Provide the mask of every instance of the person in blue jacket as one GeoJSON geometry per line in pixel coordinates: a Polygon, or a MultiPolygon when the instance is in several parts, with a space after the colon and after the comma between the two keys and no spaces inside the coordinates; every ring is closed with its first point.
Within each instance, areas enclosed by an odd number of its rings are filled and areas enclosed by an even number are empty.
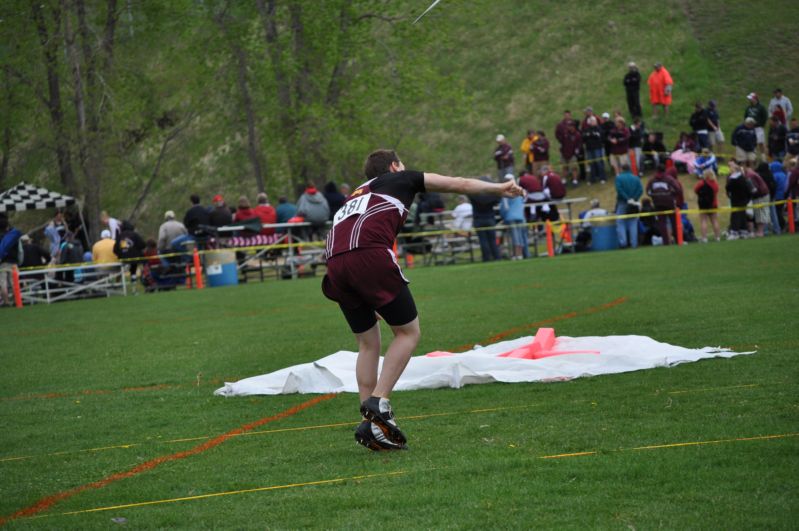
{"type": "MultiPolygon", "coordinates": [[[[500,214],[504,224],[510,227],[510,233],[513,246],[513,253],[512,260],[519,260],[530,257],[528,238],[528,230],[526,225],[524,207],[524,199],[519,196],[511,198],[502,198],[500,205],[500,214]]],[[[513,174],[505,174],[504,180],[515,180],[513,174]]]]}

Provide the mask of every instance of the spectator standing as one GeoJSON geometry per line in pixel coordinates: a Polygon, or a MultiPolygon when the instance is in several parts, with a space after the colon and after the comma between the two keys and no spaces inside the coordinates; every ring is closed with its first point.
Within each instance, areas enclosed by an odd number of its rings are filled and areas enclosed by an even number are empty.
{"type": "Polygon", "coordinates": [[[334,216],[345,202],[346,198],[338,189],[334,181],[329,181],[324,188],[324,196],[328,203],[329,209],[329,220],[332,220],[334,216]]]}
{"type": "Polygon", "coordinates": [[[720,117],[718,113],[717,104],[715,100],[709,100],[706,109],[706,114],[708,118],[709,132],[709,139],[712,149],[721,154],[723,149],[723,144],[725,140],[723,132],[720,125],[720,117]]]}
{"type": "Polygon", "coordinates": [[[769,120],[768,145],[768,154],[771,159],[777,159],[782,160],[786,153],[786,144],[788,131],[786,127],[779,119],[776,115],[772,115],[769,120]]]}
{"type": "Polygon", "coordinates": [[[67,225],[64,220],[63,211],[57,210],[52,220],[49,222],[44,231],[45,236],[47,237],[50,243],[50,255],[54,263],[60,263],[60,256],[61,242],[65,240],[68,233],[67,225]]]}
{"type": "Polygon", "coordinates": [[[630,132],[629,147],[635,160],[635,170],[640,177],[643,173],[643,162],[642,151],[644,140],[646,137],[647,133],[645,124],[640,116],[636,116],[633,120],[633,122],[629,128],[630,132]]]}
{"type": "Polygon", "coordinates": [[[743,171],[745,169],[733,161],[729,161],[730,174],[727,179],[725,190],[733,209],[730,214],[730,221],[727,239],[733,240],[747,237],[748,233],[747,228],[747,220],[745,208],[751,199],[751,192],[746,178],[743,171]]]}
{"type": "MultiPolygon", "coordinates": [[[[621,164],[620,173],[616,176],[615,185],[617,197],[616,204],[616,215],[636,214],[640,212],[640,199],[643,191],[640,179],[631,173],[629,163],[621,164]]],[[[638,217],[616,219],[616,227],[620,248],[636,248],[638,244],[638,217]]]]}
{"type": "Polygon", "coordinates": [[[751,117],[747,117],[742,124],[737,127],[734,131],[731,138],[731,142],[735,149],[735,159],[748,167],[752,167],[757,157],[756,152],[758,144],[756,129],[756,120],[751,117]]]}
{"type": "Polygon", "coordinates": [[[107,228],[110,232],[112,240],[116,238],[121,230],[121,224],[119,220],[115,218],[110,216],[107,211],[101,211],[100,220],[103,226],[107,228]]]}
{"type": "Polygon", "coordinates": [[[527,171],[532,171],[535,158],[534,153],[532,149],[532,145],[535,140],[537,135],[535,130],[531,129],[528,129],[527,134],[523,140],[519,150],[524,154],[524,166],[527,171]]]}
{"type": "MultiPolygon", "coordinates": [[[[213,208],[209,214],[209,224],[214,227],[220,227],[232,224],[232,214],[225,202],[224,197],[220,194],[216,194],[213,199],[213,208]]],[[[159,240],[159,249],[161,244],[160,239],[159,240]]]]}
{"type": "Polygon", "coordinates": [[[629,155],[628,157],[629,148],[630,130],[626,127],[625,119],[618,116],[615,120],[615,126],[610,131],[608,140],[610,144],[610,155],[609,153],[610,164],[616,175],[621,174],[621,167],[625,165],[629,166],[629,155]]]}
{"type": "Polygon", "coordinates": [[[781,108],[784,114],[784,119],[782,121],[783,125],[790,123],[793,113],[793,107],[790,99],[784,95],[781,88],[776,88],[773,92],[773,98],[769,101],[768,112],[769,116],[773,116],[777,111],[778,107],[781,108]]]}
{"type": "Polygon", "coordinates": [[[277,219],[277,223],[287,223],[289,219],[295,217],[297,212],[297,207],[292,203],[288,201],[287,197],[281,195],[278,200],[278,205],[276,209],[277,219]]]}
{"type": "Polygon", "coordinates": [[[493,157],[497,165],[499,179],[501,179],[508,173],[515,174],[514,165],[514,156],[512,148],[503,134],[499,134],[496,138],[496,146],[493,157]]]}
{"type": "Polygon", "coordinates": [[[564,119],[556,126],[556,137],[560,144],[560,149],[562,169],[562,173],[564,177],[571,181],[574,186],[578,184],[576,171],[578,163],[578,156],[581,152],[582,142],[580,134],[577,128],[577,122],[571,116],[571,112],[567,110],[564,113],[564,119]]]}
{"type": "Polygon", "coordinates": [[[756,135],[757,147],[761,155],[765,155],[765,128],[768,118],[768,113],[766,109],[760,101],[757,93],[752,92],[747,95],[747,99],[749,103],[744,112],[744,120],[750,118],[754,119],[755,123],[754,129],[756,135]]]}
{"type": "Polygon", "coordinates": [[[696,102],[694,111],[690,118],[689,122],[697,141],[699,149],[710,148],[709,128],[710,124],[707,112],[703,106],[702,102],[696,102]]]}
{"type": "Polygon", "coordinates": [[[23,259],[19,266],[23,268],[28,267],[41,267],[47,265],[51,259],[51,255],[39,244],[31,240],[30,236],[26,235],[22,235],[20,239],[22,243],[23,255],[23,259]]]}
{"type": "Polygon", "coordinates": [[[604,160],[604,144],[603,133],[598,124],[596,116],[589,116],[581,133],[581,138],[586,154],[586,161],[589,166],[589,177],[588,184],[590,185],[598,182],[605,183],[606,179],[604,160]]]}
{"type": "Polygon", "coordinates": [[[3,305],[11,306],[11,299],[9,295],[9,287],[12,286],[12,273],[15,266],[17,266],[20,260],[19,254],[21,233],[10,224],[6,214],[0,213],[0,297],[3,305]]]}
{"type": "Polygon", "coordinates": [[[192,205],[185,213],[183,223],[190,235],[197,236],[205,235],[205,232],[199,227],[210,225],[210,221],[209,212],[207,208],[201,205],[200,198],[198,194],[192,194],[190,197],[190,201],[192,205]]]}
{"type": "Polygon", "coordinates": [[[650,96],[650,100],[653,110],[653,117],[657,118],[659,105],[663,108],[663,115],[665,119],[668,115],[668,111],[669,107],[672,103],[672,97],[673,81],[668,70],[659,62],[654,64],[654,70],[650,75],[647,82],[649,87],[650,96]]]}
{"type": "MultiPolygon", "coordinates": [[[[518,195],[512,198],[503,197],[500,202],[500,214],[505,225],[509,227],[510,234],[513,250],[512,260],[519,260],[530,257],[527,226],[525,224],[524,199],[518,195]]],[[[515,180],[513,175],[509,174],[504,177],[506,181],[515,180]]]]}
{"type": "MultiPolygon", "coordinates": [[[[274,207],[269,202],[267,193],[262,192],[257,195],[257,205],[254,210],[262,225],[267,224],[273,224],[277,223],[277,213],[274,207]]],[[[260,234],[265,235],[272,235],[275,233],[275,229],[262,227],[260,234]]]]}
{"type": "Polygon", "coordinates": [[[655,174],[648,182],[646,188],[646,193],[652,200],[654,211],[661,213],[656,216],[659,231],[663,239],[663,244],[667,246],[670,242],[669,225],[674,225],[674,216],[672,212],[676,207],[679,194],[679,186],[672,177],[666,174],[664,165],[660,165],[655,174]]]}
{"type": "MultiPolygon", "coordinates": [[[[772,201],[777,202],[785,200],[787,191],[788,179],[782,162],[778,161],[773,161],[770,165],[770,169],[775,183],[774,192],[772,196],[772,201]]],[[[771,205],[772,224],[775,228],[775,233],[777,233],[777,226],[781,232],[785,230],[784,205],[771,205]]]]}
{"type": "Polygon", "coordinates": [[[164,215],[164,221],[159,228],[158,235],[158,248],[160,252],[170,252],[172,241],[181,236],[186,236],[188,232],[185,226],[179,221],[175,220],[175,213],[169,209],[164,215]]]}
{"type": "MultiPolygon", "coordinates": [[[[718,208],[718,201],[717,199],[719,188],[715,173],[712,169],[708,168],[703,171],[700,181],[694,186],[694,191],[697,196],[698,206],[699,210],[714,210],[718,208]]],[[[707,243],[707,224],[710,223],[713,229],[715,235],[716,241],[720,241],[720,232],[718,220],[718,216],[716,212],[700,212],[699,216],[701,237],[700,242],[707,243]]]]}
{"type": "Polygon", "coordinates": [[[623,82],[625,89],[628,109],[630,114],[633,118],[642,116],[642,112],[640,102],[640,90],[641,76],[636,64],[633,61],[628,64],[628,71],[624,77],[623,82]]]}
{"type": "Polygon", "coordinates": [[[799,120],[796,118],[792,118],[790,122],[790,129],[786,135],[786,146],[787,156],[791,158],[799,157],[799,120]]]}
{"type": "Polygon", "coordinates": [[[310,225],[307,235],[310,238],[316,238],[321,240],[325,235],[325,227],[327,222],[330,218],[330,208],[323,194],[320,193],[313,184],[308,184],[304,192],[300,197],[297,204],[297,214],[303,217],[310,225]]]}
{"type": "Polygon", "coordinates": [[[547,139],[544,131],[538,130],[536,134],[531,146],[534,158],[533,163],[532,170],[534,173],[541,170],[539,169],[545,165],[549,165],[549,152],[550,144],[548,139],[547,139]]]}
{"type": "Polygon", "coordinates": [[[114,251],[115,240],[112,239],[110,230],[104,229],[101,233],[101,239],[94,244],[92,248],[92,261],[97,264],[104,264],[117,262],[118,258],[114,251]]]}
{"type": "MultiPolygon", "coordinates": [[[[496,241],[496,236],[494,228],[496,225],[496,220],[494,209],[501,199],[498,196],[490,194],[477,194],[468,196],[473,208],[473,224],[475,229],[477,229],[478,238],[481,250],[482,261],[487,262],[501,259],[501,254],[496,241]]],[[[484,176],[479,179],[485,182],[491,182],[490,177],[484,176]]]]}
{"type": "MultiPolygon", "coordinates": [[[[745,177],[754,185],[751,186],[752,194],[752,203],[754,218],[755,235],[758,237],[764,237],[765,227],[770,223],[770,215],[768,206],[766,206],[769,200],[769,188],[762,176],[756,171],[750,168],[745,168],[744,173],[745,177]]],[[[766,163],[766,170],[768,168],[766,163]]]]}

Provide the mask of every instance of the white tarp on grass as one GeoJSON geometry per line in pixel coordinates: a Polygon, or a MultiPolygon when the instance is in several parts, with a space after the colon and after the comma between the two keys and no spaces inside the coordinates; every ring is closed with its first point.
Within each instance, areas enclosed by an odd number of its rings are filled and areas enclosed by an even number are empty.
{"type": "MultiPolygon", "coordinates": [[[[690,349],[659,342],[644,336],[572,337],[557,337],[555,351],[598,351],[600,354],[567,354],[538,359],[501,358],[496,356],[530,343],[534,337],[524,337],[448,356],[433,357],[419,356],[411,359],[395,390],[431,389],[444,387],[459,388],[465,385],[498,382],[545,382],[671,366],[716,357],[728,358],[753,352],[736,353],[724,348],[714,347],[690,349]]],[[[303,393],[357,392],[355,369],[357,352],[340,351],[313,362],[297,365],[267,374],[244,379],[234,383],[227,383],[214,394],[225,396],[266,395],[303,393]]]]}

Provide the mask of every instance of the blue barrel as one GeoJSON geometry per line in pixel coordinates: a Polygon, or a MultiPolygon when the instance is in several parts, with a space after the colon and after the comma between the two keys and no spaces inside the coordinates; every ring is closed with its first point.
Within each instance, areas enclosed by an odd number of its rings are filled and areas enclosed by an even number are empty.
{"type": "Polygon", "coordinates": [[[234,285],[238,285],[238,271],[235,253],[231,252],[219,252],[217,253],[210,253],[206,255],[206,276],[209,287],[216,287],[234,285]]]}
{"type": "Polygon", "coordinates": [[[615,223],[613,224],[602,225],[594,223],[596,224],[592,224],[592,236],[591,251],[597,251],[614,250],[619,248],[618,236],[615,223]]]}

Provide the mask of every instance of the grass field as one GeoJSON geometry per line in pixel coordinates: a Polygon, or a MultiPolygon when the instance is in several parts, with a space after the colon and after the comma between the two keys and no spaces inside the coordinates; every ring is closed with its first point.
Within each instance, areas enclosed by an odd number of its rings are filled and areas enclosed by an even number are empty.
{"type": "Polygon", "coordinates": [[[320,295],[318,279],[58,304],[0,311],[0,425],[0,516],[10,528],[110,528],[118,524],[136,528],[364,528],[378,525],[405,528],[796,528],[799,488],[796,309],[799,248],[795,235],[717,244],[663,247],[525,261],[409,270],[422,320],[423,338],[417,353],[481,343],[513,329],[508,338],[531,334],[547,322],[562,336],[637,334],[688,347],[725,346],[758,354],[681,365],[676,367],[556,383],[475,385],[466,388],[395,393],[393,400],[400,424],[409,436],[410,451],[375,455],[356,445],[351,435],[358,418],[356,396],[297,395],[224,399],[211,395],[223,382],[265,373],[354,346],[336,307],[320,295]]]}

